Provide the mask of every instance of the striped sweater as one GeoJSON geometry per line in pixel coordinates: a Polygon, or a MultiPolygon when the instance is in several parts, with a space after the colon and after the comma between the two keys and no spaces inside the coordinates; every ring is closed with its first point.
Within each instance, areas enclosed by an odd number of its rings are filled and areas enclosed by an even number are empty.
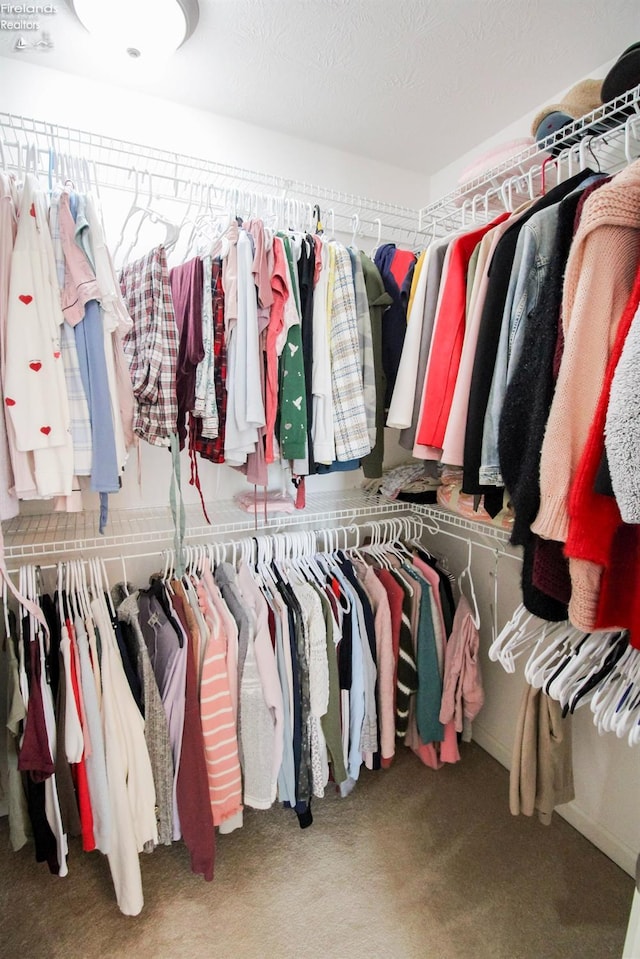
{"type": "Polygon", "coordinates": [[[203,583],[199,581],[197,588],[199,605],[206,622],[209,632],[202,663],[202,675],[200,687],[200,708],[210,799],[214,825],[219,825],[242,810],[242,788],[235,717],[226,664],[226,636],[221,619],[214,607],[203,583]]]}

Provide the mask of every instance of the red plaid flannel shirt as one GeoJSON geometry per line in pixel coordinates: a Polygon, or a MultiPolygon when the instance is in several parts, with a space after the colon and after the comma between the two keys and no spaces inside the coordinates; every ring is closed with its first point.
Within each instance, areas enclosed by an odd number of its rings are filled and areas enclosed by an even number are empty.
{"type": "Polygon", "coordinates": [[[137,402],[137,409],[134,421],[134,431],[151,444],[167,446],[170,434],[176,433],[178,409],[176,395],[176,374],[178,350],[178,335],[168,273],[165,250],[161,245],[135,262],[124,267],[120,275],[120,285],[134,326],[124,339],[123,345],[137,402]]]}

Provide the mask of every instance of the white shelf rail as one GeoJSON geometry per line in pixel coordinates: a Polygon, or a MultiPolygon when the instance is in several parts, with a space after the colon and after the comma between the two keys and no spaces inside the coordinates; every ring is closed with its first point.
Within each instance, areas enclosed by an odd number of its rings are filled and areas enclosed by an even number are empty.
{"type": "MultiPolygon", "coordinates": [[[[492,549],[509,547],[510,531],[485,522],[467,519],[442,507],[388,499],[365,490],[316,492],[308,495],[306,509],[284,514],[268,513],[266,518],[258,500],[257,513],[247,513],[231,501],[205,504],[213,524],[204,523],[201,507],[195,504],[186,507],[186,525],[185,546],[217,541],[222,537],[243,537],[248,535],[308,529],[333,529],[362,525],[372,521],[412,516],[422,521],[425,535],[445,535],[486,546],[492,549]]],[[[99,511],[87,510],[80,513],[49,513],[23,514],[2,523],[6,563],[50,560],[55,557],[72,558],[93,554],[113,558],[147,555],[150,547],[159,551],[173,547],[174,528],[169,507],[111,510],[105,535],[99,533],[99,511]]]]}
{"type": "Polygon", "coordinates": [[[154,200],[172,201],[188,208],[196,196],[203,202],[221,205],[234,192],[237,213],[249,214],[243,210],[257,200],[273,200],[282,205],[300,203],[311,213],[314,205],[319,203],[325,227],[352,234],[356,215],[358,236],[408,241],[416,239],[419,219],[417,209],[340,191],[319,185],[132,142],[0,111],[0,160],[5,168],[20,173],[28,169],[34,170],[46,183],[51,171],[54,176],[78,169],[81,179],[88,178],[100,188],[111,188],[135,194],[137,185],[144,193],[151,183],[154,200]]]}
{"type": "Polygon", "coordinates": [[[483,172],[419,211],[419,230],[432,236],[444,235],[471,222],[486,221],[500,210],[513,207],[513,201],[542,193],[543,176],[547,184],[559,182],[588,165],[612,175],[640,154],[640,84],[546,138],[483,172]]]}
{"type": "Polygon", "coordinates": [[[408,505],[425,520],[425,531],[434,534],[444,532],[446,535],[447,531],[440,528],[441,524],[464,531],[475,536],[483,536],[490,540],[504,544],[508,544],[510,539],[511,531],[479,520],[471,520],[440,506],[413,503],[408,505]]]}
{"type": "MultiPolygon", "coordinates": [[[[148,554],[150,549],[173,548],[174,529],[170,510],[165,508],[111,510],[106,532],[103,536],[98,531],[99,511],[76,513],[23,514],[2,524],[5,544],[5,559],[8,565],[19,561],[36,562],[61,558],[71,559],[91,554],[114,558],[124,555],[129,558],[148,554]]],[[[214,541],[224,536],[237,536],[300,529],[345,527],[376,519],[381,519],[413,513],[413,504],[388,500],[360,489],[341,492],[327,492],[308,495],[306,508],[291,514],[268,514],[266,521],[259,502],[257,515],[247,513],[230,501],[206,505],[213,525],[204,523],[200,505],[186,506],[185,546],[214,541]]]]}

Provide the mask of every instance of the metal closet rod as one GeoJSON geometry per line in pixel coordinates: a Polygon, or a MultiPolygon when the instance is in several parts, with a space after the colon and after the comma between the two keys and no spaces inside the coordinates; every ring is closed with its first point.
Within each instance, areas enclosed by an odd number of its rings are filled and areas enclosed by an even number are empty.
{"type": "MultiPolygon", "coordinates": [[[[432,524],[425,521],[424,526],[424,532],[434,536],[439,535],[467,544],[471,544],[472,548],[477,548],[489,551],[498,557],[505,557],[521,563],[523,557],[518,553],[507,550],[508,543],[497,541],[493,543],[478,542],[469,536],[464,536],[442,528],[437,522],[432,524]]],[[[481,535],[482,531],[478,531],[481,535]]]]}
{"type": "Polygon", "coordinates": [[[518,562],[522,562],[522,557],[518,547],[508,550],[510,533],[507,529],[489,524],[479,520],[470,520],[456,513],[448,511],[445,507],[422,504],[412,504],[413,509],[418,512],[423,520],[425,533],[435,536],[440,535],[489,551],[495,554],[513,559],[518,562]],[[454,532],[448,528],[443,528],[443,524],[464,530],[466,535],[454,532]],[[485,537],[494,542],[477,541],[475,537],[485,537]]]}
{"type": "MultiPolygon", "coordinates": [[[[633,159],[630,155],[630,135],[639,138],[637,122],[640,118],[640,84],[615,99],[601,106],[541,141],[508,158],[419,210],[420,229],[427,231],[450,231],[459,225],[466,206],[480,202],[504,198],[503,188],[505,183],[521,181],[526,184],[530,162],[538,158],[537,176],[551,160],[549,151],[571,156],[577,153],[581,162],[588,161],[587,151],[592,153],[591,159],[601,164],[611,174],[633,159]],[[600,150],[603,156],[596,158],[593,150],[600,150]]],[[[486,215],[495,215],[495,205],[486,215]]]]}
{"type": "MultiPolygon", "coordinates": [[[[323,552],[335,548],[348,548],[348,537],[355,537],[356,547],[360,545],[363,533],[369,528],[373,543],[380,544],[403,538],[413,538],[417,536],[443,536],[492,553],[499,558],[503,557],[522,562],[521,553],[508,550],[508,542],[495,535],[504,531],[489,527],[485,531],[478,523],[466,525],[467,536],[442,527],[440,520],[445,524],[449,521],[453,523],[461,519],[457,514],[443,515],[437,518],[429,513],[411,512],[405,516],[391,516],[375,520],[367,519],[363,522],[305,530],[296,529],[267,532],[248,529],[242,537],[207,543],[184,544],[185,559],[208,545],[215,550],[241,550],[244,544],[257,541],[302,543],[306,537],[314,537],[323,544],[323,552]],[[493,534],[494,543],[481,542],[473,537],[493,534]]],[[[97,551],[85,556],[65,557],[63,550],[57,563],[42,564],[25,557],[25,561],[7,571],[12,575],[17,575],[21,566],[34,565],[43,571],[56,569],[60,563],[72,560],[85,561],[91,557],[99,558],[106,563],[123,563],[127,560],[157,559],[163,564],[168,554],[174,551],[166,547],[155,551],[138,552],[126,549],[116,555],[102,556],[97,551]]]]}
{"type": "Polygon", "coordinates": [[[134,191],[130,175],[136,171],[163,182],[165,192],[161,198],[184,201],[189,197],[177,195],[192,186],[205,188],[208,182],[222,190],[239,183],[244,191],[253,186],[252,192],[279,191],[282,199],[303,198],[310,201],[334,204],[334,216],[349,219],[357,212],[361,218],[361,225],[375,226],[377,219],[383,220],[384,229],[403,230],[414,235],[418,230],[418,209],[386,202],[293,179],[165,150],[18,115],[0,112],[0,159],[6,166],[9,152],[9,166],[19,169],[29,164],[39,164],[39,173],[48,175],[51,153],[66,159],[75,155],[88,164],[88,173],[92,170],[98,186],[134,191]],[[362,220],[363,213],[369,215],[369,220],[362,220]],[[16,151],[15,163],[10,151],[16,151]]]}
{"type": "MultiPolygon", "coordinates": [[[[403,538],[414,538],[421,534],[425,526],[423,517],[413,513],[407,516],[382,518],[377,520],[366,519],[362,524],[353,523],[326,528],[305,530],[277,531],[256,535],[256,531],[247,530],[243,538],[200,544],[185,544],[183,548],[184,560],[207,548],[226,551],[231,550],[242,552],[243,545],[259,542],[268,543],[291,544],[292,550],[300,549],[313,538],[316,543],[322,543],[322,551],[329,551],[341,548],[345,549],[360,546],[363,532],[369,529],[372,543],[380,544],[403,538]],[[350,537],[357,541],[349,546],[350,537]]],[[[6,571],[11,575],[17,575],[24,566],[35,566],[42,571],[57,569],[62,562],[85,562],[93,558],[105,563],[123,563],[127,560],[158,559],[163,565],[168,556],[173,556],[174,552],[170,547],[149,552],[123,551],[117,555],[101,556],[97,553],[65,558],[63,552],[58,562],[46,564],[26,561],[6,571]]]]}

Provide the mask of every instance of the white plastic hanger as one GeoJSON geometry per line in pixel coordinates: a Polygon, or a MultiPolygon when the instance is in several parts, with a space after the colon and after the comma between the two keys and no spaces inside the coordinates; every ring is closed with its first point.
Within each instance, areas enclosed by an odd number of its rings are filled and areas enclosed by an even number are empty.
{"type": "Polygon", "coordinates": [[[107,603],[112,616],[115,620],[116,614],[114,604],[111,595],[108,576],[105,563],[104,558],[100,557],[98,561],[99,565],[98,568],[102,587],[105,594],[107,603]]]}
{"type": "Polygon", "coordinates": [[[68,577],[68,583],[67,598],[70,609],[71,615],[70,619],[73,624],[79,616],[77,599],[76,568],[76,562],[72,560],[67,563],[68,577]]]}
{"type": "Polygon", "coordinates": [[[557,675],[546,684],[545,691],[552,698],[564,705],[570,698],[572,690],[577,682],[578,686],[582,684],[587,661],[594,646],[593,636],[587,636],[578,641],[569,651],[563,663],[559,662],[556,668],[557,675]]]}
{"type": "Polygon", "coordinates": [[[618,699],[617,705],[609,712],[609,728],[617,734],[618,738],[622,738],[628,734],[633,727],[640,710],[640,662],[638,657],[629,656],[625,665],[625,682],[624,689],[618,699]]]}
{"type": "Polygon", "coordinates": [[[500,661],[505,671],[511,673],[515,672],[515,663],[517,658],[534,644],[533,655],[540,644],[546,638],[550,624],[540,620],[527,611],[523,604],[519,604],[510,620],[505,625],[491,645],[489,651],[489,658],[493,661],[500,661]]]}
{"type": "Polygon", "coordinates": [[[370,257],[373,261],[381,243],[382,229],[382,222],[380,217],[374,219],[374,223],[377,227],[377,235],[375,244],[371,252],[370,257]]]}
{"type": "Polygon", "coordinates": [[[335,212],[333,208],[332,208],[327,211],[327,217],[325,221],[330,217],[331,227],[327,239],[331,241],[331,240],[335,240],[335,212]]]}
{"type": "Polygon", "coordinates": [[[620,670],[611,682],[596,692],[592,700],[592,710],[594,717],[594,723],[601,735],[614,730],[617,711],[631,693],[633,686],[633,671],[629,674],[632,663],[630,657],[625,654],[619,664],[620,670]]]}
{"type": "Polygon", "coordinates": [[[357,212],[352,215],[352,237],[350,245],[352,249],[357,250],[356,241],[360,224],[359,215],[357,212]]]}
{"type": "Polygon", "coordinates": [[[127,574],[124,556],[122,553],[120,557],[121,562],[122,572],[123,577],[122,581],[123,585],[123,590],[127,598],[130,594],[128,588],[127,574]]]}
{"type": "Polygon", "coordinates": [[[547,635],[550,642],[539,651],[537,646],[525,665],[525,678],[530,685],[536,688],[541,688],[550,677],[564,655],[570,650],[569,637],[573,635],[581,636],[567,623],[562,623],[557,631],[547,635]]]}
{"type": "Polygon", "coordinates": [[[8,600],[8,592],[7,579],[8,573],[2,571],[2,594],[3,610],[5,629],[5,635],[8,642],[11,634],[10,625],[9,609],[8,600]]]}
{"type": "Polygon", "coordinates": [[[137,169],[131,168],[128,174],[128,181],[134,180],[134,194],[132,202],[128,212],[123,221],[120,233],[115,247],[113,251],[113,259],[115,260],[121,248],[124,244],[124,236],[127,225],[131,219],[136,213],[141,212],[141,209],[138,204],[139,190],[139,175],[137,169]]]}
{"type": "Polygon", "coordinates": [[[164,563],[162,575],[162,581],[166,582],[169,576],[169,572],[173,565],[173,551],[169,549],[166,549],[163,551],[164,555],[164,563]]]}
{"type": "Polygon", "coordinates": [[[83,617],[85,621],[91,618],[90,601],[86,575],[86,564],[84,560],[78,560],[79,571],[80,591],[80,600],[83,612],[83,617]]]}
{"type": "Polygon", "coordinates": [[[469,588],[473,604],[472,615],[472,622],[477,630],[480,626],[480,615],[478,607],[476,593],[471,570],[472,552],[472,542],[470,538],[468,541],[468,558],[466,567],[461,573],[458,579],[458,586],[461,593],[464,594],[463,583],[466,575],[469,583],[469,588]]]}
{"type": "Polygon", "coordinates": [[[143,180],[147,177],[148,189],[148,196],[144,206],[138,204],[137,194],[138,186],[138,171],[133,171],[136,178],[136,193],[133,204],[123,225],[121,236],[128,220],[138,211],[141,215],[132,240],[124,256],[124,263],[128,262],[138,242],[142,225],[148,219],[153,225],[157,224],[165,227],[165,235],[161,243],[167,253],[174,248],[179,236],[180,228],[177,224],[169,220],[151,207],[154,200],[152,174],[146,169],[141,175],[143,180]]]}

